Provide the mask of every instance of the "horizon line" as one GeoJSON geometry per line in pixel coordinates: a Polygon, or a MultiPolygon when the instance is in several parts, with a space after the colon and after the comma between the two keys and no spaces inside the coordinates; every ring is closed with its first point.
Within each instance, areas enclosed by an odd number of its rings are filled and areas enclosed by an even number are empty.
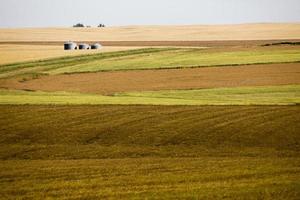
{"type": "Polygon", "coordinates": [[[93,26],[94,25],[85,25],[85,27],[73,27],[74,24],[69,26],[25,26],[5,27],[1,27],[0,25],[0,29],[25,29],[42,28],[46,28],[44,29],[51,28],[78,28],[76,29],[85,28],[100,28],[98,29],[108,28],[135,27],[151,27],[158,26],[156,27],[167,26],[226,26],[245,25],[261,25],[265,24],[267,25],[272,24],[276,24],[280,25],[281,24],[300,25],[300,21],[297,21],[293,22],[255,22],[235,23],[212,23],[208,24],[204,23],[194,24],[138,24],[118,25],[105,25],[105,27],[97,27],[97,25],[93,26]]]}

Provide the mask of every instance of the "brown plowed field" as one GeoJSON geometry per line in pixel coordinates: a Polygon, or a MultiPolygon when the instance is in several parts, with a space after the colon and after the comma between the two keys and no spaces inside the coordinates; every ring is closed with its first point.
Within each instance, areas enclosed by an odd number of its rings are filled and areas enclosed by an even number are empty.
{"type": "Polygon", "coordinates": [[[103,94],[112,94],[118,92],[154,90],[179,89],[207,88],[228,87],[253,86],[283,85],[290,84],[300,84],[300,63],[292,64],[281,64],[259,65],[237,66],[184,69],[154,70],[127,71],[119,72],[109,72],[89,73],[65,75],[55,75],[42,77],[38,79],[22,82],[15,79],[5,80],[0,80],[0,87],[4,88],[15,89],[40,90],[45,91],[66,91],[103,94]]]}

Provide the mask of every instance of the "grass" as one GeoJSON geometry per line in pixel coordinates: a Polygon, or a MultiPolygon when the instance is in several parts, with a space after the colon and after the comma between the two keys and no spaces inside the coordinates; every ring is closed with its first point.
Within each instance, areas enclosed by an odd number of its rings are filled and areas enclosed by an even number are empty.
{"type": "Polygon", "coordinates": [[[121,57],[129,55],[135,55],[140,54],[158,52],[171,50],[167,48],[162,49],[156,48],[158,49],[149,48],[147,49],[143,49],[123,51],[115,52],[111,52],[95,54],[91,54],[76,56],[72,56],[62,57],[36,61],[24,62],[17,63],[4,65],[0,65],[0,78],[3,78],[22,74],[33,73],[41,73],[45,71],[64,67],[69,66],[85,63],[95,60],[101,60],[109,58],[117,57],[121,57]]]}
{"type": "Polygon", "coordinates": [[[117,199],[263,199],[296,199],[299,195],[300,163],[299,106],[115,106],[17,106],[1,105],[0,124],[1,129],[0,150],[0,198],[8,199],[29,198],[34,199],[57,198],[63,199],[94,198],[117,199]]]}
{"type": "Polygon", "coordinates": [[[0,68],[0,78],[3,78],[20,75],[28,73],[40,73],[53,74],[74,73],[91,72],[106,71],[125,70],[148,69],[177,68],[194,67],[222,66],[231,65],[260,64],[300,62],[300,51],[296,49],[285,50],[281,49],[272,49],[248,50],[229,52],[211,52],[201,49],[181,49],[167,48],[153,49],[149,49],[144,49],[116,52],[70,57],[52,59],[41,61],[20,63],[7,65],[2,65],[0,68]]]}
{"type": "Polygon", "coordinates": [[[98,61],[93,61],[89,63],[85,63],[52,70],[50,70],[46,73],[55,74],[82,72],[90,72],[105,71],[124,70],[147,69],[156,69],[179,68],[197,67],[218,66],[234,65],[255,64],[275,63],[286,62],[296,62],[300,61],[300,50],[271,50],[248,51],[226,52],[219,52],[209,53],[201,49],[183,49],[181,50],[175,50],[156,53],[148,55],[130,56],[124,57],[123,59],[115,58],[98,61]]]}
{"type": "Polygon", "coordinates": [[[55,105],[68,104],[74,105],[87,104],[93,105],[108,104],[133,104],[170,105],[294,105],[300,103],[300,85],[289,85],[287,86],[276,86],[254,87],[221,88],[212,89],[192,90],[156,91],[152,92],[136,92],[115,94],[114,96],[105,96],[93,94],[86,94],[62,92],[50,92],[26,91],[0,90],[0,104],[51,104],[55,105]]]}
{"type": "Polygon", "coordinates": [[[295,104],[300,103],[300,85],[292,85],[288,86],[276,86],[254,87],[248,87],[226,88],[205,89],[195,90],[183,90],[144,92],[135,92],[120,94],[120,96],[136,97],[141,98],[150,98],[161,99],[163,102],[168,100],[189,101],[193,104],[206,105],[253,105],[291,104],[295,104]]]}

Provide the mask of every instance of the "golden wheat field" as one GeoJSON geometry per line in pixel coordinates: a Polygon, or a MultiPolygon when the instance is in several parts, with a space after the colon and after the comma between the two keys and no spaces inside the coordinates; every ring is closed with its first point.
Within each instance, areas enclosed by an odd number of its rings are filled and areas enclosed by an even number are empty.
{"type": "Polygon", "coordinates": [[[296,24],[251,24],[229,25],[201,25],[179,26],[128,26],[118,27],[96,28],[32,28],[10,29],[0,29],[0,41],[63,41],[67,40],[82,41],[203,41],[226,40],[261,40],[284,39],[299,39],[300,31],[300,23],[296,24]]]}
{"type": "Polygon", "coordinates": [[[73,56],[78,55],[91,54],[105,52],[109,52],[126,50],[142,48],[143,47],[124,47],[110,46],[104,47],[100,50],[78,51],[64,51],[63,48],[63,43],[62,41],[61,45],[50,45],[52,44],[44,45],[34,45],[28,44],[24,45],[16,44],[0,44],[0,65],[3,64],[8,64],[12,63],[28,61],[45,59],[64,56],[73,56]]]}
{"type": "Polygon", "coordinates": [[[52,58],[54,57],[69,56],[96,53],[100,51],[73,51],[69,52],[63,51],[63,42],[69,40],[78,42],[81,41],[99,41],[104,42],[104,48],[99,52],[105,52],[127,50],[141,48],[140,46],[183,46],[189,46],[197,43],[198,47],[208,46],[212,45],[204,42],[210,42],[214,45],[221,45],[217,42],[229,41],[225,44],[237,41],[248,41],[261,40],[289,40],[298,39],[300,34],[300,24],[241,24],[239,25],[200,25],[178,26],[127,26],[99,28],[32,28],[0,29],[0,64],[8,64],[12,63],[52,58]],[[143,41],[139,43],[131,43],[136,42],[143,41]],[[200,40],[205,43],[199,43],[200,40]]]}

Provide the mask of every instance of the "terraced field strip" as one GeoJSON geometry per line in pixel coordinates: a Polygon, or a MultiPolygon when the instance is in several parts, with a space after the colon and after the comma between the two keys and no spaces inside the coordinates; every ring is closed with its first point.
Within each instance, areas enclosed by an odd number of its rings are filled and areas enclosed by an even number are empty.
{"type": "Polygon", "coordinates": [[[165,91],[143,92],[139,92],[119,93],[112,96],[107,96],[92,94],[71,93],[65,92],[49,92],[29,91],[7,90],[0,90],[0,104],[40,104],[59,105],[63,104],[82,105],[120,104],[121,105],[133,104],[142,105],[295,105],[300,103],[300,85],[289,85],[287,86],[243,87],[229,88],[204,89],[200,90],[173,90],[165,91]]]}
{"type": "Polygon", "coordinates": [[[146,91],[171,90],[208,88],[254,86],[268,86],[285,85],[300,84],[300,63],[295,63],[291,64],[272,64],[266,65],[236,66],[183,69],[151,70],[120,71],[114,72],[82,73],[78,74],[43,76],[36,79],[29,79],[23,82],[23,78],[15,78],[0,80],[0,87],[15,90],[26,90],[54,92],[59,91],[87,93],[106,95],[112,95],[116,93],[139,91],[139,92],[146,91]]]}
{"type": "Polygon", "coordinates": [[[105,71],[124,70],[149,69],[183,68],[188,67],[226,66],[234,65],[251,64],[278,63],[283,62],[300,62],[300,50],[296,49],[292,50],[269,50],[228,52],[218,52],[216,53],[206,52],[202,49],[181,49],[179,50],[162,51],[148,54],[141,54],[137,56],[126,56],[121,59],[116,57],[99,61],[95,60],[88,63],[78,64],[46,71],[49,74],[56,74],[80,72],[90,72],[105,71]]]}
{"type": "Polygon", "coordinates": [[[294,85],[292,86],[280,86],[258,87],[217,88],[215,89],[188,90],[161,91],[147,92],[137,92],[125,93],[119,94],[119,96],[140,97],[145,98],[149,98],[177,100],[183,100],[196,101],[195,104],[220,105],[257,105],[288,104],[296,104],[300,103],[300,85],[294,85]]]}
{"type": "Polygon", "coordinates": [[[85,72],[113,71],[124,70],[150,69],[187,68],[199,67],[220,66],[232,66],[256,64],[289,63],[300,62],[300,50],[296,48],[288,49],[268,49],[250,50],[222,52],[212,52],[202,49],[183,49],[165,48],[151,49],[144,49],[107,53],[52,59],[42,61],[4,65],[0,66],[0,78],[3,78],[25,74],[40,74],[38,73],[49,74],[80,73],[85,72]]]}
{"type": "Polygon", "coordinates": [[[51,69],[52,70],[58,68],[80,64],[84,63],[88,63],[94,60],[101,60],[116,57],[121,58],[127,55],[133,56],[138,54],[151,53],[158,51],[166,51],[171,50],[167,48],[161,49],[153,49],[151,48],[149,49],[132,50],[126,51],[112,52],[93,54],[82,55],[76,56],[71,56],[55,58],[43,60],[34,61],[17,63],[14,64],[0,65],[0,78],[4,78],[6,77],[24,74],[37,74],[51,69]]]}

